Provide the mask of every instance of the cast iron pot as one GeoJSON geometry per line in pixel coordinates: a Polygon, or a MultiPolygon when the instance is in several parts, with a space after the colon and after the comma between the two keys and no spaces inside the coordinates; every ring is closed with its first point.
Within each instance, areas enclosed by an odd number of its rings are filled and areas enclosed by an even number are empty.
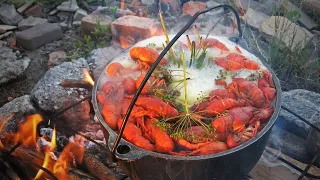
{"type": "MultiPolygon", "coordinates": [[[[122,138],[115,154],[118,164],[123,171],[133,179],[149,180],[166,180],[199,179],[203,180],[208,179],[227,180],[241,180],[252,170],[260,158],[264,150],[272,128],[276,120],[280,110],[281,100],[281,90],[279,82],[275,74],[267,64],[263,62],[267,69],[271,72],[277,92],[276,98],[274,104],[275,110],[268,123],[256,136],[238,147],[216,154],[201,156],[193,156],[187,157],[175,156],[148,151],[140,148],[130,143],[123,139],[122,138]]],[[[99,109],[96,97],[99,83],[105,74],[103,72],[99,79],[95,84],[93,91],[93,104],[96,115],[102,126],[107,143],[107,149],[111,151],[117,136],[117,134],[108,126],[103,118],[99,109]]]]}
{"type": "MultiPolygon", "coordinates": [[[[279,81],[275,74],[272,70],[269,65],[262,61],[265,67],[271,72],[276,90],[276,97],[273,103],[275,110],[266,126],[253,138],[237,147],[220,153],[201,156],[191,156],[189,157],[175,156],[148,151],[140,148],[130,143],[123,139],[121,139],[114,155],[119,166],[129,176],[135,180],[191,180],[195,179],[204,180],[239,180],[244,179],[247,174],[252,170],[260,158],[265,148],[273,126],[278,116],[281,105],[281,89],[279,81]]],[[[107,125],[100,112],[96,97],[99,84],[105,76],[103,72],[100,76],[93,89],[93,104],[96,115],[101,124],[107,143],[107,148],[111,155],[111,150],[118,135],[107,125]]],[[[239,45],[250,52],[247,47],[243,46],[239,43],[239,45]]],[[[201,14],[199,13],[194,15],[194,19],[201,14]]],[[[180,31],[181,33],[187,29],[185,28],[180,31]]]]}

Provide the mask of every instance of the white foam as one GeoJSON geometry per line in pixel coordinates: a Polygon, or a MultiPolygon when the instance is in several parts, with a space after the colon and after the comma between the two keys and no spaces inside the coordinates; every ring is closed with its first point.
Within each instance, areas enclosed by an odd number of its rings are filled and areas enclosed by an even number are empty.
{"type": "MultiPolygon", "coordinates": [[[[224,70],[223,68],[211,63],[211,59],[214,58],[226,56],[226,54],[215,48],[210,48],[206,51],[208,52],[204,62],[205,66],[199,70],[194,67],[193,66],[189,67],[190,57],[190,51],[188,50],[185,51],[185,59],[187,66],[187,78],[191,78],[187,80],[187,85],[188,103],[190,106],[197,102],[197,98],[208,95],[212,90],[217,89],[222,87],[215,85],[215,80],[219,78],[220,74],[220,70],[224,70]]],[[[161,47],[165,42],[165,36],[155,36],[148,39],[139,42],[134,46],[147,46],[151,44],[151,43],[156,45],[156,47],[161,47]]],[[[173,81],[178,81],[183,79],[183,70],[181,65],[178,69],[177,65],[173,65],[173,62],[169,62],[168,70],[169,68],[173,77],[173,81]]],[[[137,63],[131,60],[128,52],[120,55],[113,60],[120,62],[123,66],[128,67],[136,67],[137,63]]],[[[227,53],[238,53],[235,47],[237,46],[234,42],[229,41],[227,37],[215,36],[208,36],[208,38],[214,38],[225,44],[230,51],[227,53]]],[[[248,59],[256,61],[262,69],[266,69],[258,58],[241,47],[237,47],[241,50],[241,54],[247,57],[248,59]]],[[[184,100],[184,91],[183,82],[177,82],[175,83],[171,83],[169,87],[175,88],[182,93],[178,99],[182,101],[184,100]]],[[[239,77],[246,78],[256,71],[249,70],[245,69],[238,70],[235,77],[239,77]]],[[[182,51],[178,46],[174,45],[174,53],[177,58],[182,51]]],[[[183,35],[179,40],[187,44],[186,36],[183,35]]],[[[196,41],[197,37],[194,35],[189,35],[190,39],[196,41]]],[[[231,83],[231,76],[227,76],[226,79],[227,83],[231,83]]],[[[170,40],[175,36],[169,36],[170,40]]],[[[168,52],[166,56],[168,58],[169,54],[168,52]]]]}

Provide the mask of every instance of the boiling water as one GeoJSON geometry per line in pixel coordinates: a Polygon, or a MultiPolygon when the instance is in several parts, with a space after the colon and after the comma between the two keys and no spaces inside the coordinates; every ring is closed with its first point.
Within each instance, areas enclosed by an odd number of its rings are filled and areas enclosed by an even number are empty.
{"type": "MultiPolygon", "coordinates": [[[[191,52],[188,50],[183,50],[179,45],[178,41],[180,41],[187,44],[187,40],[184,35],[176,42],[173,47],[173,51],[176,58],[180,57],[181,52],[183,52],[185,59],[186,64],[187,82],[187,93],[189,107],[200,100],[203,97],[207,96],[212,90],[222,88],[221,86],[215,85],[215,80],[221,78],[221,72],[224,72],[223,75],[227,83],[230,83],[233,77],[238,77],[247,78],[251,75],[258,72],[255,70],[242,69],[233,73],[225,71],[224,68],[218,66],[211,62],[212,59],[226,56],[227,54],[216,48],[207,48],[207,54],[204,61],[204,68],[198,69],[193,66],[189,67],[191,52]]],[[[183,81],[184,74],[182,66],[178,67],[176,64],[175,66],[171,60],[167,66],[170,71],[174,82],[169,85],[173,89],[180,91],[180,95],[178,100],[183,101],[185,97],[185,93],[183,81]]],[[[148,46],[157,47],[161,47],[165,42],[165,36],[156,36],[139,42],[134,46],[140,46],[144,47],[148,46]]],[[[120,62],[125,67],[135,68],[139,65],[130,58],[129,52],[122,54],[113,60],[120,62]]],[[[208,36],[208,38],[214,38],[225,44],[230,51],[227,53],[239,53],[236,49],[236,44],[230,41],[225,37],[212,36],[208,36]]],[[[241,55],[245,56],[249,59],[258,62],[261,68],[261,70],[266,69],[258,58],[241,47],[237,47],[242,51],[241,55]]],[[[197,37],[194,35],[189,35],[190,39],[197,42],[197,37]]],[[[165,56],[168,60],[169,56],[169,52],[165,56]]],[[[169,36],[170,40],[175,36],[169,36]]],[[[138,73],[134,76],[137,77],[138,73]]]]}

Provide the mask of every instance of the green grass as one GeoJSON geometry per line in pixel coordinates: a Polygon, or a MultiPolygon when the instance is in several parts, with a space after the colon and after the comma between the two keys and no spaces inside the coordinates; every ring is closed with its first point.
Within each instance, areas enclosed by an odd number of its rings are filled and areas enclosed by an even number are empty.
{"type": "Polygon", "coordinates": [[[110,26],[108,25],[102,25],[99,20],[98,22],[97,20],[97,29],[96,27],[92,33],[91,31],[91,35],[85,35],[82,41],[78,41],[74,42],[73,41],[74,51],[71,51],[69,55],[69,59],[77,59],[81,57],[82,57],[86,58],[92,50],[99,48],[102,48],[107,46],[111,39],[111,35],[110,26]]]}

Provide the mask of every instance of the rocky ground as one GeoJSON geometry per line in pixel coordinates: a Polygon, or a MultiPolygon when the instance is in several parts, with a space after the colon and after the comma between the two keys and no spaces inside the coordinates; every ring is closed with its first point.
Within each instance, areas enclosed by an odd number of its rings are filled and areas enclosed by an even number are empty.
{"type": "MultiPolygon", "coordinates": [[[[35,108],[49,114],[82,98],[91,93],[89,90],[80,88],[64,88],[60,86],[61,81],[68,79],[75,80],[83,80],[83,68],[89,69],[94,79],[98,78],[104,65],[127,48],[139,41],[155,35],[163,34],[158,14],[156,0],[126,0],[122,5],[121,1],[111,0],[102,1],[98,0],[87,1],[83,0],[58,1],[46,0],[0,0],[0,108],[0,114],[18,112],[25,113],[35,108]]],[[[251,50],[271,65],[280,79],[283,90],[288,91],[283,94],[284,103],[319,126],[319,113],[320,71],[319,49],[320,45],[320,4],[318,0],[306,0],[302,5],[301,0],[227,0],[206,0],[196,1],[160,0],[159,6],[162,11],[168,31],[171,35],[180,30],[196,11],[221,4],[229,3],[236,8],[241,17],[241,24],[243,31],[243,37],[251,50]]],[[[230,12],[220,9],[202,16],[195,24],[199,27],[200,32],[207,34],[236,36],[238,32],[235,27],[235,23],[230,12]]],[[[76,130],[86,131],[87,135],[100,142],[105,141],[102,132],[97,124],[93,119],[91,104],[87,101],[63,115],[63,119],[74,126],[76,130]]],[[[283,111],[280,116],[285,119],[287,123],[293,125],[285,127],[299,127],[300,138],[309,139],[310,128],[291,117],[283,111]]],[[[288,128],[290,132],[298,129],[288,128]]],[[[311,135],[313,141],[317,135],[311,135]]],[[[307,157],[296,157],[302,159],[307,157]]]]}

